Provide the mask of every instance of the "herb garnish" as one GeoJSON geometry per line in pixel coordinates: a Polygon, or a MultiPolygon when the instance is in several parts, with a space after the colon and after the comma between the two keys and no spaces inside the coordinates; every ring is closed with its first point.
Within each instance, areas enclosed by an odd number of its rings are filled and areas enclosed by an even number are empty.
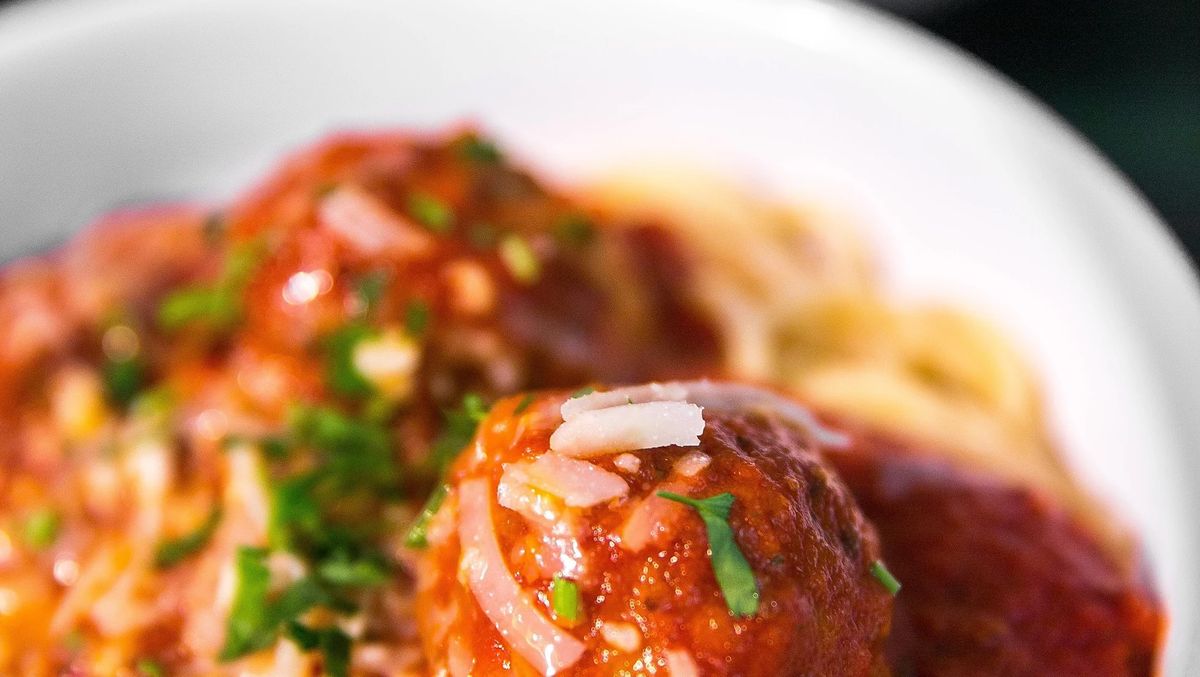
{"type": "Polygon", "coordinates": [[[737,544],[728,520],[735,496],[728,492],[702,499],[695,499],[662,490],[656,496],[687,505],[695,509],[705,523],[709,543],[710,557],[716,579],[731,613],[739,617],[748,617],[757,613],[760,595],[754,573],[737,544]]]}
{"type": "Polygon", "coordinates": [[[499,164],[503,159],[503,155],[496,145],[489,140],[475,135],[469,135],[461,140],[459,146],[459,153],[465,159],[482,164],[499,164]]]}
{"type": "Polygon", "coordinates": [[[140,361],[136,358],[114,360],[110,359],[106,360],[102,367],[102,378],[108,398],[114,403],[122,407],[128,406],[137,394],[144,381],[144,368],[140,361]]]}
{"type": "Polygon", "coordinates": [[[508,234],[501,239],[499,245],[499,255],[503,263],[515,280],[524,284],[532,284],[539,279],[541,272],[541,265],[535,253],[527,241],[519,235],[513,234],[508,234]]]}
{"type": "Polygon", "coordinates": [[[374,329],[360,322],[353,322],[335,330],[325,338],[326,358],[326,380],[331,390],[338,394],[353,397],[360,397],[373,393],[376,389],[359,371],[354,363],[354,350],[361,341],[373,337],[376,333],[374,329]]]}
{"type": "Polygon", "coordinates": [[[137,661],[135,665],[136,672],[142,677],[167,677],[167,670],[159,663],[153,659],[143,658],[137,661]]]}
{"type": "Polygon", "coordinates": [[[355,558],[343,551],[339,551],[321,563],[317,570],[318,576],[323,580],[336,586],[359,587],[371,587],[383,584],[391,577],[390,566],[380,557],[371,555],[355,558]]]}
{"type": "Polygon", "coordinates": [[[433,443],[431,457],[440,475],[463,448],[469,444],[474,436],[478,425],[487,416],[488,408],[481,397],[475,393],[469,393],[464,396],[461,408],[444,412],[445,426],[437,439],[433,443]]]}
{"type": "Polygon", "coordinates": [[[268,548],[239,548],[235,564],[238,582],[226,629],[226,643],[219,657],[228,661],[270,646],[283,635],[306,650],[321,650],[328,674],[346,675],[352,640],[335,627],[308,627],[299,621],[314,606],[335,614],[355,612],[354,600],[362,589],[382,585],[392,578],[393,564],[376,544],[385,526],[379,518],[387,502],[401,496],[400,476],[389,431],[380,421],[348,415],[331,407],[303,404],[294,406],[288,414],[286,434],[271,437],[270,471],[261,475],[270,492],[268,548]],[[275,551],[302,559],[310,573],[281,590],[271,582],[267,559],[275,551]]]}
{"type": "Polygon", "coordinates": [[[24,540],[32,547],[39,550],[47,548],[54,543],[58,536],[61,525],[60,515],[49,508],[41,508],[29,515],[24,522],[23,531],[24,540]]]}
{"type": "Polygon", "coordinates": [[[123,408],[128,406],[137,394],[145,379],[145,371],[143,363],[139,358],[140,340],[135,330],[127,323],[117,322],[106,328],[101,338],[101,347],[105,358],[101,367],[101,373],[106,395],[111,402],[123,408]]]}
{"type": "Polygon", "coordinates": [[[439,484],[427,499],[422,509],[406,535],[405,546],[416,549],[422,549],[428,546],[427,531],[429,524],[440,508],[448,493],[449,487],[445,484],[439,484]]]}
{"type": "Polygon", "coordinates": [[[592,221],[585,216],[578,214],[573,214],[560,219],[554,227],[554,234],[560,241],[575,247],[583,247],[589,244],[595,239],[596,229],[592,221]]]}
{"type": "Polygon", "coordinates": [[[257,240],[231,248],[227,255],[223,272],[215,283],[208,285],[193,285],[176,290],[166,297],[159,306],[157,316],[159,325],[168,330],[176,330],[194,322],[204,324],[217,331],[226,331],[233,328],[242,317],[242,294],[249,279],[261,261],[265,250],[261,242],[257,240]]]}
{"type": "Polygon", "coordinates": [[[596,388],[589,386],[585,386],[575,391],[570,395],[570,399],[576,399],[596,392],[596,388]]]}
{"type": "Polygon", "coordinates": [[[438,234],[445,234],[449,232],[452,226],[453,214],[451,210],[445,203],[426,193],[415,193],[410,196],[408,203],[409,214],[422,225],[431,231],[438,234]]]}
{"type": "Polygon", "coordinates": [[[329,595],[311,578],[300,579],[276,595],[271,594],[270,572],[266,563],[268,550],[243,546],[238,549],[236,556],[237,585],[226,627],[225,643],[219,655],[222,661],[232,660],[268,647],[276,641],[284,624],[293,621],[313,607],[331,603],[329,595]]]}
{"type": "Polygon", "coordinates": [[[287,635],[305,651],[319,649],[323,655],[325,673],[331,677],[345,677],[349,674],[350,651],[351,641],[348,635],[335,626],[318,629],[312,629],[294,620],[287,624],[287,635]]]}
{"type": "Polygon", "coordinates": [[[158,568],[163,569],[173,566],[200,550],[208,543],[220,522],[222,517],[221,507],[216,507],[209,514],[203,523],[193,531],[177,539],[167,541],[160,543],[156,551],[155,564],[158,568]]]}
{"type": "Polygon", "coordinates": [[[519,416],[524,413],[535,400],[535,396],[531,393],[527,393],[520,401],[514,409],[513,414],[515,416],[519,416]]]}
{"type": "Polygon", "coordinates": [[[362,315],[370,315],[383,297],[390,275],[386,270],[376,270],[366,274],[359,278],[355,287],[355,293],[360,305],[362,315]]]}
{"type": "Polygon", "coordinates": [[[332,480],[339,488],[354,487],[366,487],[385,488],[394,481],[398,472],[392,457],[388,431],[381,425],[349,417],[331,408],[301,405],[294,408],[289,417],[292,442],[312,448],[319,453],[321,463],[319,467],[320,479],[332,480]]]}
{"type": "Polygon", "coordinates": [[[404,320],[406,333],[415,338],[421,338],[425,333],[428,328],[431,317],[431,312],[428,304],[423,301],[418,299],[414,299],[408,303],[405,309],[405,315],[404,320]]]}
{"type": "Polygon", "coordinates": [[[881,560],[877,560],[870,566],[870,572],[883,586],[891,595],[895,596],[901,589],[901,584],[886,567],[881,560]]]}
{"type": "Polygon", "coordinates": [[[557,616],[573,623],[580,619],[581,603],[578,586],[575,582],[556,574],[551,585],[550,592],[552,608],[557,616]]]}

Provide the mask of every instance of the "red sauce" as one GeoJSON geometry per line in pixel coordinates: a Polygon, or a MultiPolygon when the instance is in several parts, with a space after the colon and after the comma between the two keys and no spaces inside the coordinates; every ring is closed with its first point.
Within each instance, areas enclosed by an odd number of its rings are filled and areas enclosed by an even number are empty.
{"type": "MultiPolygon", "coordinates": [[[[641,462],[636,472],[616,468],[614,453],[589,460],[629,481],[629,496],[581,510],[576,521],[584,572],[576,577],[582,600],[582,617],[574,623],[558,620],[561,627],[586,644],[587,650],[568,674],[603,675],[661,669],[670,650],[688,651],[702,674],[781,675],[829,674],[848,675],[883,674],[883,645],[890,623],[892,597],[869,570],[879,555],[876,537],[837,478],[815,453],[805,431],[760,415],[705,410],[706,426],[696,449],[671,447],[630,452],[641,462]],[[692,509],[650,496],[666,487],[699,499],[730,491],[736,498],[730,521],[737,542],[755,574],[762,594],[758,614],[743,619],[731,613],[714,576],[704,524],[692,509]],[[662,502],[666,523],[650,542],[638,550],[622,545],[623,526],[647,499],[662,502]],[[612,623],[634,629],[639,644],[630,652],[606,642],[600,627],[612,623]],[[712,461],[691,478],[680,474],[673,466],[688,452],[705,454],[712,461]]],[[[458,575],[461,550],[453,533],[431,548],[420,570],[429,573],[419,581],[418,618],[424,625],[428,652],[436,668],[447,659],[448,643],[460,641],[476,661],[472,674],[498,674],[521,664],[458,575]],[[447,604],[457,615],[447,618],[447,604]]],[[[450,473],[451,497],[465,479],[485,477],[493,495],[506,465],[546,454],[550,434],[561,421],[556,410],[567,396],[561,392],[539,396],[523,415],[513,414],[521,398],[506,399],[483,423],[476,447],[466,451],[450,473]]],[[[555,615],[548,599],[553,573],[538,563],[555,561],[555,546],[524,516],[495,504],[492,513],[501,548],[519,583],[538,599],[538,608],[548,617],[555,615]]]]}
{"type": "Polygon", "coordinates": [[[902,582],[889,654],[896,675],[1055,675],[1089,677],[1155,674],[1156,655],[1164,625],[1162,609],[1141,567],[1110,552],[1052,497],[967,468],[877,434],[856,435],[852,448],[826,455],[879,532],[888,566],[902,582]]]}

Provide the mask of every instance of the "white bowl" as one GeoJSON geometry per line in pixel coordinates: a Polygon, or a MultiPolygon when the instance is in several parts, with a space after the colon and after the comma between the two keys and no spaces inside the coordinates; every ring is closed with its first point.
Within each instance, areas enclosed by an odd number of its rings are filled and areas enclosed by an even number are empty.
{"type": "Polygon", "coordinates": [[[0,13],[0,258],[9,258],[58,240],[108,208],[133,201],[196,196],[222,198],[266,169],[283,152],[333,129],[398,125],[434,127],[466,117],[479,120],[552,176],[571,179],[648,154],[702,163],[798,197],[816,196],[854,211],[877,242],[898,295],[966,303],[1010,329],[1042,370],[1054,428],[1080,475],[1142,534],[1173,619],[1167,651],[1167,674],[1198,667],[1196,627],[1200,552],[1200,509],[1195,490],[1200,438],[1200,296],[1186,260],[1144,201],[1085,142],[1015,88],[952,49],[902,24],[854,6],[809,1],[765,2],[609,0],[600,4],[531,0],[518,4],[452,0],[435,3],[282,1],[53,1],[15,6],[0,13]]]}

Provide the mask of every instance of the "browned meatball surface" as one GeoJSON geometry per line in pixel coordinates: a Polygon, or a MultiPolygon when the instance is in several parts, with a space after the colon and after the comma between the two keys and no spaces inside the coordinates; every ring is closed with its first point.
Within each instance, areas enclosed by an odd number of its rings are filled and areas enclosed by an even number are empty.
{"type": "Polygon", "coordinates": [[[447,498],[427,529],[430,544],[419,566],[418,616],[431,669],[445,668],[452,674],[623,674],[858,675],[885,673],[883,653],[891,617],[892,596],[871,570],[880,554],[876,538],[839,480],[819,458],[809,430],[764,408],[702,408],[662,393],[647,398],[645,387],[571,398],[563,391],[498,402],[449,474],[447,498]],[[665,491],[704,502],[729,493],[733,502],[726,518],[659,496],[665,491]],[[745,559],[742,569],[728,562],[729,537],[745,559]],[[736,594],[748,579],[755,596],[736,594]],[[694,445],[679,437],[698,433],[694,445]]]}
{"type": "Polygon", "coordinates": [[[898,597],[894,630],[888,652],[896,675],[982,675],[1141,676],[1155,674],[1155,654],[1162,630],[1162,610],[1138,562],[1109,550],[1053,497],[952,463],[939,456],[921,453],[877,434],[854,435],[850,447],[826,455],[879,533],[887,562],[904,586],[898,597]]]}

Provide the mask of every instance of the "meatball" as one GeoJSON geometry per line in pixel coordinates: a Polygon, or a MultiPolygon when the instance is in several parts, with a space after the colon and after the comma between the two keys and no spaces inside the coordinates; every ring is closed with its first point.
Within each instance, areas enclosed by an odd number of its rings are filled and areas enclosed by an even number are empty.
{"type": "Polygon", "coordinates": [[[943,454],[921,450],[873,432],[854,433],[846,447],[826,454],[880,534],[888,563],[905,586],[898,598],[889,651],[897,675],[1026,675],[1147,676],[1155,673],[1155,656],[1162,630],[1162,612],[1139,562],[1128,553],[1117,552],[1048,493],[948,460],[943,454]]]}
{"type": "Polygon", "coordinates": [[[417,613],[431,669],[453,674],[621,674],[858,675],[887,673],[883,658],[894,598],[883,581],[878,542],[845,488],[818,455],[820,434],[798,408],[762,391],[700,382],[633,387],[572,397],[562,392],[512,397],[497,403],[448,473],[445,501],[427,526],[428,546],[419,559],[417,613]]]}

